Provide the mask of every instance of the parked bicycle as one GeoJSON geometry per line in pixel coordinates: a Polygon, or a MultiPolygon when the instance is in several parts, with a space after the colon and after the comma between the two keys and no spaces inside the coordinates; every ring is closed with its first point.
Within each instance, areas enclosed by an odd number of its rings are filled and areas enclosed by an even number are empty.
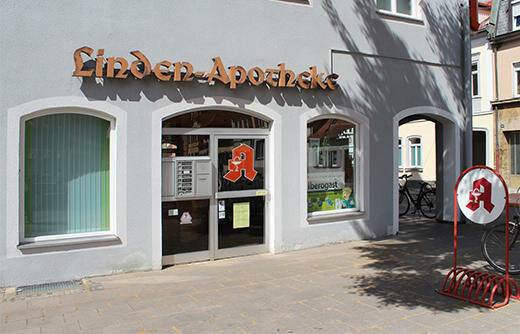
{"type": "MultiPolygon", "coordinates": [[[[482,253],[487,262],[495,269],[501,273],[505,273],[505,251],[506,247],[505,226],[504,221],[499,222],[491,225],[491,228],[487,229],[484,233],[481,240],[481,247],[482,253]]],[[[509,209],[512,217],[508,224],[509,232],[509,274],[520,274],[520,213],[517,207],[509,209]]]]}
{"type": "Polygon", "coordinates": [[[435,189],[430,186],[427,182],[420,181],[420,189],[418,195],[414,200],[408,188],[407,183],[408,180],[412,175],[403,174],[399,179],[404,179],[403,184],[399,186],[399,216],[405,215],[409,211],[411,202],[414,206],[414,213],[418,211],[422,213],[422,215],[428,218],[436,218],[436,198],[435,189]]]}

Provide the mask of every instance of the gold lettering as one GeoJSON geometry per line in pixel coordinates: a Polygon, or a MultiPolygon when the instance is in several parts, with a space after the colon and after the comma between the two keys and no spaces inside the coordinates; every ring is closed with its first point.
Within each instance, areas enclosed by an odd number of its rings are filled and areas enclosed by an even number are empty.
{"type": "Polygon", "coordinates": [[[191,63],[185,62],[178,62],[174,64],[174,81],[178,82],[179,81],[185,81],[185,82],[194,80],[192,74],[194,69],[191,63]],[[182,68],[186,68],[186,73],[182,79],[182,68]]]}
{"type": "Polygon", "coordinates": [[[263,71],[263,70],[258,67],[254,67],[248,71],[248,80],[255,86],[257,86],[261,84],[265,81],[265,75],[263,71]],[[256,78],[255,76],[256,73],[256,78]]]}
{"type": "Polygon", "coordinates": [[[308,81],[303,78],[308,78],[310,75],[310,73],[306,71],[301,73],[300,73],[298,77],[298,84],[300,88],[305,89],[309,89],[310,85],[308,81]]]}
{"type": "Polygon", "coordinates": [[[278,65],[279,75],[278,87],[295,87],[295,74],[293,71],[285,69],[285,63],[282,63],[278,65]],[[287,75],[289,75],[289,79],[287,82],[287,75]]]}
{"type": "Polygon", "coordinates": [[[166,61],[162,61],[162,62],[156,64],[153,70],[154,75],[160,80],[163,81],[169,81],[171,77],[171,74],[169,74],[169,69],[172,64],[170,62],[166,61]],[[165,69],[160,68],[163,66],[167,68],[165,69]]]}
{"type": "Polygon", "coordinates": [[[114,76],[114,67],[115,63],[119,63],[121,66],[115,78],[119,79],[123,79],[128,77],[128,73],[126,73],[128,69],[128,62],[126,59],[119,57],[116,58],[110,57],[108,58],[107,59],[107,75],[106,73],[107,78],[113,78],[114,76]]]}
{"type": "Polygon", "coordinates": [[[244,68],[240,66],[231,66],[229,68],[230,88],[232,89],[236,88],[236,85],[244,83],[247,77],[247,74],[244,68]],[[237,79],[236,74],[239,73],[239,77],[237,81],[237,79]]]}
{"type": "Polygon", "coordinates": [[[78,49],[74,52],[75,71],[73,72],[73,76],[84,77],[88,77],[92,76],[93,70],[82,70],[83,66],[83,61],[81,56],[81,52],[89,56],[91,56],[94,50],[86,46],[83,47],[78,49]]]}
{"type": "Polygon", "coordinates": [[[311,68],[310,66],[311,74],[310,72],[311,78],[311,89],[315,89],[319,85],[322,89],[326,89],[328,87],[321,81],[321,77],[325,74],[323,73],[321,73],[317,74],[317,70],[316,66],[312,66],[311,68]]]}
{"type": "Polygon", "coordinates": [[[274,80],[274,76],[275,72],[277,75],[279,71],[275,69],[266,69],[265,71],[268,73],[267,78],[266,80],[268,84],[272,87],[277,87],[278,85],[278,83],[274,80]]]}
{"type": "Polygon", "coordinates": [[[338,75],[333,73],[333,74],[328,75],[325,80],[326,83],[330,90],[336,90],[339,88],[337,84],[336,79],[338,79],[339,76],[338,75]]]}
{"type": "Polygon", "coordinates": [[[104,49],[98,49],[96,61],[96,65],[95,76],[100,78],[103,77],[103,73],[104,59],[103,54],[104,56],[104,49]]]}
{"type": "Polygon", "coordinates": [[[220,57],[212,58],[213,62],[213,66],[211,70],[207,75],[207,82],[209,83],[217,79],[223,83],[223,84],[227,84],[231,81],[230,80],[224,67],[220,57]]]}
{"type": "Polygon", "coordinates": [[[132,63],[131,66],[131,72],[136,78],[141,79],[150,74],[151,72],[151,64],[147,58],[141,52],[136,50],[136,51],[129,52],[138,59],[132,63]],[[139,63],[142,63],[144,66],[144,71],[140,72],[138,68],[139,63]]]}

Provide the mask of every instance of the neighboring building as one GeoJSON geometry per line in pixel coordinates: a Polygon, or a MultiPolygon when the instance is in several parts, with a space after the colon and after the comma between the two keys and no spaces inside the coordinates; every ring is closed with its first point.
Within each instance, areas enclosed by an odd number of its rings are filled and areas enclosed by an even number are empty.
{"type": "Polygon", "coordinates": [[[412,180],[420,180],[432,183],[436,182],[436,148],[435,123],[428,120],[415,120],[399,126],[399,175],[405,174],[412,175],[412,180]]]}
{"type": "MultiPolygon", "coordinates": [[[[469,45],[468,9],[466,1],[247,0],[188,0],[143,2],[135,0],[96,0],[49,2],[0,1],[0,87],[0,153],[5,162],[0,165],[0,275],[0,286],[56,281],[130,271],[158,269],[165,265],[269,252],[275,253],[339,242],[392,235],[398,231],[398,124],[406,120],[434,119],[437,133],[436,172],[440,220],[453,220],[452,191],[459,173],[470,165],[471,119],[467,117],[471,103],[469,45]]],[[[410,140],[415,163],[424,159],[424,148],[410,140]]]]}
{"type": "Polygon", "coordinates": [[[471,35],[471,42],[472,46],[471,53],[472,68],[471,69],[473,125],[473,165],[484,165],[495,168],[495,124],[492,107],[490,102],[493,98],[493,53],[487,37],[488,33],[486,29],[489,21],[492,1],[478,2],[478,28],[471,35]]]}
{"type": "Polygon", "coordinates": [[[496,115],[496,126],[498,130],[498,152],[497,156],[498,162],[497,168],[506,181],[510,192],[516,192],[520,185],[520,0],[496,0],[493,4],[488,27],[490,43],[494,53],[494,61],[493,65],[496,70],[494,78],[495,97],[492,102],[496,115]]]}

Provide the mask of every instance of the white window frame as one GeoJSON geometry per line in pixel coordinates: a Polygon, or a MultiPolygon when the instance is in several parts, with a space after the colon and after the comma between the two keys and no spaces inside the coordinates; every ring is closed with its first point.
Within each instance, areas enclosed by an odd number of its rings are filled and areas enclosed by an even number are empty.
{"type": "Polygon", "coordinates": [[[518,19],[519,21],[520,19],[520,0],[513,0],[511,3],[512,26],[512,30],[515,31],[520,30],[520,24],[518,25],[516,24],[518,19]]]}
{"type": "Polygon", "coordinates": [[[408,152],[407,157],[408,158],[407,165],[409,169],[422,169],[423,156],[422,143],[422,136],[418,135],[407,136],[407,148],[408,152]],[[416,164],[412,166],[412,147],[419,147],[421,151],[421,165],[417,164],[417,154],[416,157],[416,164]],[[419,139],[421,143],[417,144],[412,144],[410,141],[414,139],[419,139]]]}
{"type": "Polygon", "coordinates": [[[20,121],[20,167],[19,190],[20,209],[19,230],[19,240],[21,245],[25,244],[61,240],[117,235],[116,212],[116,167],[117,159],[116,120],[112,117],[92,110],[71,108],[69,109],[48,110],[34,113],[22,117],[20,121]],[[33,237],[25,237],[25,217],[24,202],[25,198],[24,193],[25,179],[24,181],[25,169],[25,125],[26,121],[43,116],[58,114],[66,114],[64,113],[87,115],[110,121],[109,150],[109,184],[110,188],[109,193],[109,206],[110,210],[109,217],[109,230],[105,231],[64,234],[33,237]]]}
{"type": "Polygon", "coordinates": [[[520,97],[519,87],[520,81],[520,77],[519,79],[520,73],[520,62],[516,62],[512,64],[513,81],[512,79],[513,87],[512,86],[513,93],[513,97],[520,97]]]}
{"type": "MultiPolygon", "coordinates": [[[[362,155],[360,139],[361,138],[360,131],[361,125],[352,119],[331,114],[327,114],[305,120],[305,129],[307,129],[309,123],[324,119],[336,119],[348,122],[354,125],[355,137],[355,144],[354,151],[356,155],[356,160],[354,166],[355,170],[354,174],[354,192],[355,190],[354,200],[356,204],[354,208],[349,208],[325,211],[307,212],[307,207],[305,204],[306,217],[312,219],[312,218],[325,217],[346,214],[353,214],[363,212],[364,207],[364,203],[360,201],[364,200],[363,191],[361,187],[361,169],[362,163],[361,161],[362,155]]],[[[306,160],[304,165],[305,169],[305,203],[307,203],[308,197],[308,175],[307,166],[310,161],[306,160]]],[[[307,140],[305,140],[306,153],[305,156],[309,156],[307,140]]],[[[307,134],[307,131],[303,132],[307,134]]]]}
{"type": "Polygon", "coordinates": [[[376,7],[377,12],[384,14],[400,17],[406,18],[421,19],[419,12],[419,0],[410,0],[411,4],[411,13],[410,15],[403,13],[401,13],[397,12],[397,0],[390,0],[391,2],[391,10],[389,10],[381,9],[377,8],[377,0],[374,0],[376,7]]]}
{"type": "Polygon", "coordinates": [[[472,68],[471,75],[471,90],[472,98],[477,98],[481,97],[480,80],[480,66],[479,62],[474,60],[471,65],[473,69],[473,67],[475,64],[477,68],[474,72],[472,68]],[[476,73],[477,79],[477,93],[475,96],[474,94],[473,77],[476,73]]]}

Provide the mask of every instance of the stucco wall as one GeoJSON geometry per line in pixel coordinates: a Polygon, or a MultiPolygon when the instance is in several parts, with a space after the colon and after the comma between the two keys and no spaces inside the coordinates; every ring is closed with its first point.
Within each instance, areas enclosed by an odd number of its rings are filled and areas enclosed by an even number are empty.
{"type": "Polygon", "coordinates": [[[479,96],[473,99],[478,99],[480,107],[478,112],[487,112],[491,111],[491,107],[490,102],[493,98],[494,93],[493,90],[493,53],[488,42],[486,37],[479,37],[481,38],[472,39],[472,59],[478,59],[479,79],[479,96]]]}
{"type": "Polygon", "coordinates": [[[520,39],[509,42],[505,42],[498,50],[497,58],[498,70],[499,92],[499,100],[508,99],[513,98],[513,84],[514,80],[513,73],[513,64],[520,62],[520,39]]]}
{"type": "Polygon", "coordinates": [[[499,109],[499,125],[500,129],[499,134],[499,171],[506,183],[510,192],[515,192],[520,186],[520,175],[516,174],[511,174],[511,149],[507,135],[509,131],[520,131],[520,103],[515,103],[517,104],[504,107],[499,109]]]}
{"type": "MultiPolygon", "coordinates": [[[[370,238],[395,233],[395,204],[389,198],[395,189],[394,160],[395,137],[391,126],[397,114],[428,113],[442,117],[455,127],[458,138],[445,134],[457,144],[454,166],[459,166],[464,152],[462,144],[468,124],[463,102],[468,96],[463,89],[469,82],[462,72],[469,67],[462,57],[463,43],[459,3],[441,0],[421,1],[423,22],[405,20],[377,14],[373,1],[316,0],[307,5],[261,0],[189,0],[144,2],[135,0],[125,1],[54,2],[9,0],[0,2],[0,58],[4,65],[0,69],[0,129],[0,156],[7,156],[19,143],[19,137],[12,129],[17,113],[28,106],[37,108],[59,100],[57,107],[74,102],[94,108],[117,108],[124,119],[125,171],[117,176],[125,180],[126,188],[120,199],[124,202],[122,243],[117,245],[90,245],[71,249],[60,248],[23,255],[16,247],[19,221],[16,192],[0,192],[0,286],[60,280],[124,271],[158,269],[161,262],[160,231],[160,145],[157,139],[160,119],[170,113],[201,107],[224,107],[261,114],[273,121],[272,178],[269,246],[272,253],[362,238],[370,238]],[[316,65],[321,72],[338,73],[340,90],[334,91],[288,89],[243,85],[234,90],[221,84],[157,82],[154,78],[115,80],[73,77],[73,51],[85,45],[105,51],[105,56],[133,58],[128,52],[139,49],[154,64],[163,60],[190,62],[197,70],[209,72],[212,57],[220,56],[226,66],[273,68],[282,62],[297,73],[316,65]],[[361,133],[359,178],[363,193],[362,211],[354,216],[329,217],[325,223],[309,225],[306,212],[305,129],[307,120],[324,114],[338,114],[359,124],[361,133]]],[[[14,158],[0,165],[0,189],[18,189],[18,160],[14,158]]]]}

